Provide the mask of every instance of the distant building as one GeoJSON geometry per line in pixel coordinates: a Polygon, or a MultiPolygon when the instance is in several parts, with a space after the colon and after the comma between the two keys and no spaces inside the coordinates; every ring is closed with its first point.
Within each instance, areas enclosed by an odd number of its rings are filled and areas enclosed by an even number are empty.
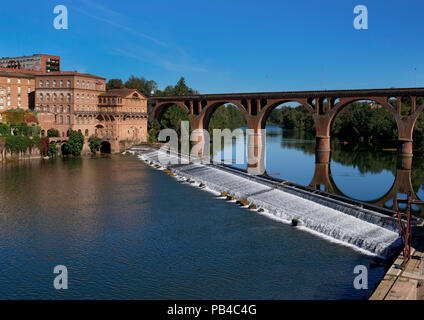
{"type": "Polygon", "coordinates": [[[0,71],[0,123],[2,119],[1,113],[10,109],[34,109],[34,103],[35,79],[34,75],[20,72],[0,71]]]}
{"type": "Polygon", "coordinates": [[[41,73],[60,72],[60,57],[56,56],[41,54],[36,54],[31,56],[13,57],[6,57],[0,58],[0,70],[7,70],[24,71],[28,73],[40,74],[41,73]]]}

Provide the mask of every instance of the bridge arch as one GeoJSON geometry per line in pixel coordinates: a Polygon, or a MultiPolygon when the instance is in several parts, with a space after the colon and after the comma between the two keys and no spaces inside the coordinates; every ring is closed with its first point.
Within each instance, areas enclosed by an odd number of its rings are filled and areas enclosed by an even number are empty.
{"type": "Polygon", "coordinates": [[[240,103],[236,101],[227,100],[223,100],[221,101],[214,101],[210,103],[207,104],[205,108],[203,108],[200,114],[201,120],[202,126],[203,124],[203,129],[208,130],[209,130],[209,125],[213,115],[217,109],[224,105],[234,105],[239,110],[242,112],[243,116],[247,123],[248,113],[245,107],[240,103]]]}
{"type": "MultiPolygon", "coordinates": [[[[267,104],[260,112],[258,116],[258,124],[259,128],[257,129],[265,129],[266,125],[266,123],[273,110],[274,110],[280,106],[289,103],[298,103],[298,104],[303,106],[313,117],[315,113],[314,107],[305,99],[281,99],[283,100],[279,100],[269,101],[267,104]]],[[[315,117],[314,120],[315,122],[315,117]]]]}
{"type": "Polygon", "coordinates": [[[321,135],[330,136],[331,128],[334,123],[334,121],[338,114],[352,103],[362,101],[368,101],[376,103],[380,105],[386,109],[393,117],[396,123],[398,129],[399,129],[399,125],[398,121],[399,117],[396,112],[393,108],[391,104],[383,97],[375,97],[359,98],[356,97],[352,98],[341,98],[340,101],[331,108],[325,120],[327,121],[322,121],[321,135]]]}
{"type": "Polygon", "coordinates": [[[164,114],[171,106],[176,105],[181,108],[182,108],[184,112],[188,115],[190,114],[190,109],[182,102],[176,101],[172,101],[174,102],[160,102],[156,104],[153,111],[153,115],[155,119],[159,122],[161,121],[164,114]]]}

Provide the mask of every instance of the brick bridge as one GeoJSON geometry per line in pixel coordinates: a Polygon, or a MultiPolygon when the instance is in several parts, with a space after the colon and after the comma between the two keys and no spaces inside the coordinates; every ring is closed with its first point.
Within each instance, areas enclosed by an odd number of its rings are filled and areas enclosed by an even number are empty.
{"type": "MultiPolygon", "coordinates": [[[[268,117],[275,108],[284,103],[295,102],[304,106],[312,116],[315,122],[316,130],[316,152],[325,152],[331,150],[330,137],[331,125],[338,112],[351,103],[363,100],[372,101],[388,110],[395,119],[398,130],[398,154],[407,157],[412,157],[413,150],[412,145],[413,128],[420,114],[424,110],[424,105],[417,106],[417,97],[424,97],[424,88],[394,88],[389,89],[346,90],[322,91],[277,92],[261,93],[206,94],[202,95],[158,97],[152,97],[155,118],[160,121],[165,111],[172,105],[179,105],[187,114],[189,119],[191,131],[194,132],[195,142],[204,142],[203,134],[199,130],[208,130],[210,120],[215,110],[223,104],[230,103],[236,106],[243,114],[247,122],[248,129],[253,129],[254,133],[248,136],[249,154],[260,159],[264,152],[260,135],[260,130],[265,128],[268,117]],[[405,98],[410,98],[412,108],[406,113],[405,105],[401,102],[405,98]]],[[[253,169],[259,167],[259,163],[252,165],[250,161],[249,168],[253,169]]]]}

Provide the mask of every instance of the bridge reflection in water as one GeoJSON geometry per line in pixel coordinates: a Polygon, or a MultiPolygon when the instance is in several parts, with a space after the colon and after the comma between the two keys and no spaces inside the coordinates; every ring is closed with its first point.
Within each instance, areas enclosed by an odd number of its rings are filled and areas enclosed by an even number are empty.
{"type": "MultiPolygon", "coordinates": [[[[362,202],[375,206],[392,210],[396,210],[395,203],[395,198],[406,198],[406,196],[410,191],[413,199],[419,199],[414,189],[412,182],[412,157],[398,156],[394,182],[388,191],[379,198],[362,202]]],[[[331,170],[331,151],[316,151],[315,156],[315,169],[314,174],[309,186],[315,189],[339,195],[350,199],[357,200],[352,198],[345,194],[340,190],[332,177],[331,170]]],[[[413,210],[415,215],[423,216],[423,212],[421,207],[414,207],[413,210]]]]}

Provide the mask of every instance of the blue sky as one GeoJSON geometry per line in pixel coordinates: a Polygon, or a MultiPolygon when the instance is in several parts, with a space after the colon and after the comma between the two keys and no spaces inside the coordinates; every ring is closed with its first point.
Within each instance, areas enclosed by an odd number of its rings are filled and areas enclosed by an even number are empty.
{"type": "Polygon", "coordinates": [[[72,0],[44,1],[23,0],[19,2],[4,2],[0,10],[0,29],[9,31],[0,40],[0,56],[15,56],[41,53],[61,55],[62,70],[77,70],[107,77],[127,79],[132,74],[155,80],[160,88],[174,83],[183,75],[189,85],[203,93],[275,91],[360,88],[414,87],[415,69],[417,86],[424,87],[424,24],[422,19],[424,4],[422,0],[399,1],[395,0],[301,0],[291,1],[245,0],[205,1],[201,0],[121,1],[72,0]],[[354,15],[353,8],[358,4],[366,5],[369,11],[369,29],[357,31],[353,26],[354,15]],[[69,30],[53,29],[53,7],[60,4],[68,7],[69,30]]]}

